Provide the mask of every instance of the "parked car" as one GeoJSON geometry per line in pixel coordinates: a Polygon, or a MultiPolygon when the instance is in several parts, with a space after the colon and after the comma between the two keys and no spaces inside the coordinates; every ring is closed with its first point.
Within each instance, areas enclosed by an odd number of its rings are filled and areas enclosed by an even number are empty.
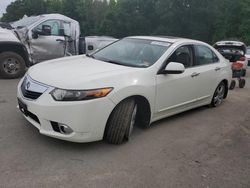
{"type": "Polygon", "coordinates": [[[248,61],[248,66],[250,66],[250,47],[247,47],[246,57],[248,61]]]}
{"type": "Polygon", "coordinates": [[[19,102],[19,107],[25,118],[39,130],[41,134],[64,140],[75,142],[90,142],[104,139],[113,144],[120,144],[125,140],[129,139],[135,124],[147,127],[153,122],[184,111],[204,105],[219,106],[227,96],[228,90],[232,75],[230,63],[216,50],[207,44],[202,42],[186,39],[167,37],[155,37],[140,36],[136,37],[128,37],[118,41],[90,55],[64,58],[50,61],[32,66],[18,85],[17,97],[19,102]]]}
{"type": "Polygon", "coordinates": [[[36,16],[27,17],[12,23],[0,23],[0,76],[6,78],[15,78],[19,77],[25,73],[25,68],[37,63],[47,60],[68,56],[81,54],[93,52],[99,48],[99,43],[104,43],[107,45],[117,40],[117,39],[110,37],[80,37],[80,28],[78,22],[65,16],[58,14],[47,14],[36,16]]]}
{"type": "Polygon", "coordinates": [[[239,63],[243,64],[243,77],[246,76],[246,72],[248,64],[248,61],[245,55],[246,55],[246,50],[247,52],[246,46],[243,42],[235,41],[218,41],[214,46],[222,55],[232,63],[238,62],[239,63]]]}

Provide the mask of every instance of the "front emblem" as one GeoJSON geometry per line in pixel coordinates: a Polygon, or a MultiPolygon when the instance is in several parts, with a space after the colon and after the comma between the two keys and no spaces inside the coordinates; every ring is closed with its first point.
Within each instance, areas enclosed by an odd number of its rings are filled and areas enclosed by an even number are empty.
{"type": "Polygon", "coordinates": [[[27,82],[25,86],[25,89],[28,90],[29,89],[31,84],[29,83],[31,82],[27,82]]]}

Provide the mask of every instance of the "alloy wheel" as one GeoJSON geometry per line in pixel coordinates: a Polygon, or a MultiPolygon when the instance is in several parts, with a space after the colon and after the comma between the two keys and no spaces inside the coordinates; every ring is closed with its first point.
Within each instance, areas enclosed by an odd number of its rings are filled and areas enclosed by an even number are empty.
{"type": "Polygon", "coordinates": [[[220,84],[216,90],[214,97],[214,105],[215,107],[220,105],[222,102],[224,98],[225,92],[225,86],[224,84],[220,84]]]}

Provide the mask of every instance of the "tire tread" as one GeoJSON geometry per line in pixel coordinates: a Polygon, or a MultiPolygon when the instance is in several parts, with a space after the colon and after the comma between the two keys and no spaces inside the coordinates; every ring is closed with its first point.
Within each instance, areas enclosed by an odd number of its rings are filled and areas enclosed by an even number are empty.
{"type": "Polygon", "coordinates": [[[124,140],[125,134],[127,129],[130,124],[132,112],[135,105],[135,101],[132,99],[128,99],[124,101],[123,101],[115,108],[110,117],[107,124],[105,132],[105,138],[109,143],[114,144],[121,144],[124,140]]]}

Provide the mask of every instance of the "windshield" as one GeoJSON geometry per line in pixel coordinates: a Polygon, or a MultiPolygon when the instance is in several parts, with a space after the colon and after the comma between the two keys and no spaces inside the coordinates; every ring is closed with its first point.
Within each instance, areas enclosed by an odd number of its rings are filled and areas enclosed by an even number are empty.
{"type": "Polygon", "coordinates": [[[40,17],[38,16],[33,16],[31,17],[23,18],[15,22],[11,23],[12,27],[16,28],[20,28],[27,27],[31,25],[40,19],[40,17]]]}
{"type": "Polygon", "coordinates": [[[166,51],[170,46],[171,44],[172,43],[149,40],[139,39],[134,39],[126,38],[114,43],[99,51],[90,56],[93,57],[93,58],[107,62],[121,65],[125,66],[136,67],[140,67],[145,68],[150,66],[154,64],[166,51]]]}

